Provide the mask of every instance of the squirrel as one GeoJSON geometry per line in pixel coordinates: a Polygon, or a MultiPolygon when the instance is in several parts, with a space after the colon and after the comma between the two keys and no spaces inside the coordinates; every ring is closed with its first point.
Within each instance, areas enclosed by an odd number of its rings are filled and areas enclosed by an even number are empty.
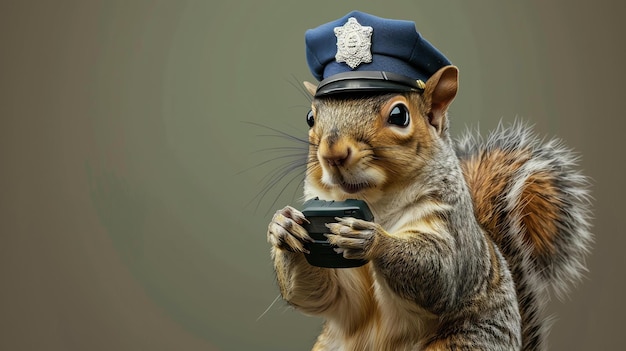
{"type": "Polygon", "coordinates": [[[306,263],[304,243],[312,240],[302,225],[308,220],[294,207],[286,206],[275,213],[268,226],[267,235],[277,281],[283,299],[301,313],[324,317],[324,326],[312,350],[544,350],[549,324],[541,314],[551,291],[560,296],[580,280],[585,269],[584,260],[591,245],[589,180],[577,170],[577,155],[556,139],[544,143],[525,125],[517,122],[508,127],[500,126],[485,139],[473,132],[454,140],[449,134],[448,108],[458,91],[458,67],[446,64],[429,77],[419,91],[383,91],[320,95],[318,86],[305,81],[304,86],[314,98],[307,118],[309,147],[304,185],[304,199],[338,200],[359,199],[366,202],[374,215],[374,222],[348,217],[327,224],[329,240],[345,258],[367,260],[366,265],[354,268],[320,268],[306,263]]]}

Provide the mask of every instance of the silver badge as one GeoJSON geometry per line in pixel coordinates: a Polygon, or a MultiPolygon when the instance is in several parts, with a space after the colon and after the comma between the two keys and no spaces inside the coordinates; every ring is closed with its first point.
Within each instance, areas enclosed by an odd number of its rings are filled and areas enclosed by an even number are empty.
{"type": "Polygon", "coordinates": [[[346,23],[342,26],[334,28],[334,32],[337,38],[337,51],[335,58],[337,62],[345,62],[350,68],[354,69],[362,63],[368,63],[372,61],[371,46],[371,39],[373,28],[368,26],[361,26],[354,17],[350,17],[346,23]]]}

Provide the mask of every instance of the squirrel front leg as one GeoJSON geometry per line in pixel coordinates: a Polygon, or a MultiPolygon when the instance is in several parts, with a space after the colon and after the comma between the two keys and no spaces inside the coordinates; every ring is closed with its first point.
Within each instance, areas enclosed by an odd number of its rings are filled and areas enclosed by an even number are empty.
{"type": "Polygon", "coordinates": [[[271,253],[278,283],[283,299],[303,312],[308,314],[319,315],[328,310],[334,303],[338,288],[338,284],[332,270],[311,266],[306,260],[303,253],[306,252],[302,242],[313,241],[302,225],[307,220],[301,212],[292,207],[288,206],[275,213],[268,227],[267,237],[269,242],[272,246],[271,253]]]}
{"type": "Polygon", "coordinates": [[[458,280],[456,276],[457,269],[453,267],[455,259],[454,241],[445,235],[434,235],[430,233],[424,233],[408,225],[393,234],[386,231],[377,223],[348,217],[337,218],[338,222],[327,225],[331,232],[328,236],[330,243],[338,246],[343,253],[344,257],[352,259],[363,259],[371,261],[375,270],[383,277],[387,286],[397,295],[418,305],[436,314],[447,309],[449,305],[454,303],[451,297],[456,295],[458,280]]]}
{"type": "Polygon", "coordinates": [[[433,218],[406,224],[393,233],[386,232],[379,224],[352,218],[338,218],[338,222],[327,225],[330,230],[329,241],[340,248],[346,258],[356,258],[370,260],[379,282],[388,288],[389,294],[382,294],[381,298],[395,299],[400,298],[419,307],[416,311],[425,310],[437,317],[437,324],[432,326],[433,334],[422,340],[424,350],[518,350],[521,343],[520,318],[513,283],[505,262],[492,243],[481,239],[471,233],[481,233],[467,223],[463,237],[453,238],[444,223],[433,218]]]}

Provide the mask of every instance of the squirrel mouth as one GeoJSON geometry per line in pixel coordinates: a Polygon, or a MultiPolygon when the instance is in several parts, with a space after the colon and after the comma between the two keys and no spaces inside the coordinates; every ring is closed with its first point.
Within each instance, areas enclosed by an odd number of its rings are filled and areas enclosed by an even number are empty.
{"type": "Polygon", "coordinates": [[[355,183],[351,183],[343,182],[343,181],[339,184],[343,191],[347,193],[353,194],[358,192],[370,186],[367,182],[355,183]]]}

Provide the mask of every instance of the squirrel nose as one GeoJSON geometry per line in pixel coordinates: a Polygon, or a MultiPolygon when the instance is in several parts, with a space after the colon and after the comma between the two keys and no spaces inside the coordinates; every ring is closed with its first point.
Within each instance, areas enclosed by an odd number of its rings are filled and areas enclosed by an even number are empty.
{"type": "Polygon", "coordinates": [[[328,164],[328,165],[336,167],[344,166],[349,160],[352,154],[352,148],[348,145],[343,145],[340,143],[336,143],[332,145],[328,145],[328,143],[325,143],[320,146],[319,153],[320,158],[328,164]]]}

